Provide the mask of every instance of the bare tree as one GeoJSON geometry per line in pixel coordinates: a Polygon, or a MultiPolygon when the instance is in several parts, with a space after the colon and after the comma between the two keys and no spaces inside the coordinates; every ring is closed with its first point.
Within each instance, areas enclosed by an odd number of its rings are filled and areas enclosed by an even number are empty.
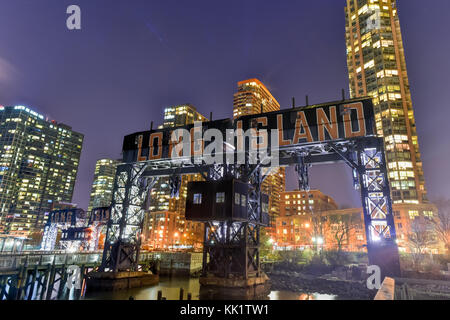
{"type": "Polygon", "coordinates": [[[433,225],[438,238],[445,246],[447,253],[449,253],[450,247],[450,199],[439,199],[434,202],[438,209],[438,215],[434,217],[431,221],[433,225]]]}
{"type": "Polygon", "coordinates": [[[329,226],[330,230],[333,240],[336,245],[338,253],[341,253],[342,249],[344,243],[350,239],[350,233],[355,229],[361,224],[361,218],[359,214],[347,214],[345,215],[333,215],[329,217],[329,226]]]}
{"type": "Polygon", "coordinates": [[[414,263],[414,267],[418,268],[421,259],[427,248],[431,245],[435,244],[435,234],[433,228],[432,221],[424,218],[416,218],[413,222],[411,226],[411,230],[408,235],[408,244],[411,250],[414,263]]]}

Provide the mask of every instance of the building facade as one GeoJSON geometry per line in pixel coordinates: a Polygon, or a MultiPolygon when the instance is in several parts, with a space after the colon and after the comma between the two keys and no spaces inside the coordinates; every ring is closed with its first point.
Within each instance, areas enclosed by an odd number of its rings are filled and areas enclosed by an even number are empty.
{"type": "MultiPolygon", "coordinates": [[[[267,88],[259,79],[248,79],[237,83],[238,88],[236,93],[234,94],[233,107],[233,118],[235,119],[242,116],[263,113],[280,110],[280,105],[267,88]]],[[[280,198],[281,194],[285,189],[285,168],[279,168],[267,177],[263,183],[261,191],[269,196],[269,214],[272,219],[276,217],[280,214],[280,198]]]]}
{"type": "Polygon", "coordinates": [[[90,212],[94,208],[105,207],[109,207],[111,204],[113,192],[115,178],[117,167],[119,160],[108,159],[106,158],[104,159],[99,159],[96,163],[94,175],[94,179],[92,185],[88,210],[90,212]]]}
{"type": "Polygon", "coordinates": [[[0,232],[9,235],[26,237],[35,232],[40,232],[45,222],[45,214],[49,212],[55,202],[71,202],[75,183],[84,136],[66,125],[44,119],[43,115],[23,106],[4,107],[0,106],[0,147],[1,151],[0,166],[0,232]]]}
{"type": "Polygon", "coordinates": [[[317,237],[323,233],[321,220],[323,213],[332,210],[339,208],[334,199],[324,194],[320,190],[303,191],[295,190],[281,193],[280,206],[280,216],[275,219],[275,230],[276,246],[293,248],[306,247],[312,244],[312,239],[317,237]]]}
{"type": "Polygon", "coordinates": [[[384,138],[388,170],[394,203],[403,203],[418,204],[427,202],[427,195],[417,135],[402,38],[397,8],[395,0],[347,0],[347,5],[345,9],[346,25],[347,62],[349,75],[350,93],[352,98],[367,96],[373,97],[376,121],[377,133],[384,138]]]}
{"type": "MultiPolygon", "coordinates": [[[[304,193],[299,191],[283,193],[283,200],[281,205],[282,215],[276,219],[276,236],[272,238],[275,248],[283,250],[295,250],[319,247],[324,250],[341,250],[351,252],[366,252],[366,238],[363,208],[338,209],[333,199],[314,189],[315,195],[311,197],[314,201],[309,208],[307,203],[310,196],[303,197],[304,193]],[[306,203],[306,210],[302,208],[304,199],[306,203]]],[[[436,218],[437,208],[431,204],[394,204],[393,207],[399,251],[407,253],[422,251],[422,253],[431,253],[436,254],[445,252],[445,246],[438,238],[432,222],[436,218]]]]}
{"type": "Polygon", "coordinates": [[[332,197],[324,194],[319,190],[315,190],[305,191],[293,190],[295,191],[287,191],[282,193],[280,201],[280,217],[291,216],[303,216],[317,212],[320,212],[337,209],[338,206],[332,197]]]}
{"type": "Polygon", "coordinates": [[[203,224],[185,220],[178,212],[168,211],[157,211],[149,213],[147,226],[148,232],[144,242],[145,243],[144,248],[150,250],[197,250],[201,248],[203,243],[203,224]]]}

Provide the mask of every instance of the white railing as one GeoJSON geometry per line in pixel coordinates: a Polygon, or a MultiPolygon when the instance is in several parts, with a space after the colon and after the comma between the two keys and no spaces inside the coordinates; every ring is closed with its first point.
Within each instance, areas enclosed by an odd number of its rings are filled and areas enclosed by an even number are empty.
{"type": "Polygon", "coordinates": [[[89,264],[101,264],[102,252],[76,253],[70,253],[58,251],[44,252],[23,252],[19,254],[0,254],[0,271],[5,270],[14,270],[27,263],[28,267],[32,267],[38,265],[44,266],[50,264],[61,265],[65,264],[69,265],[78,264],[76,265],[89,264]]]}

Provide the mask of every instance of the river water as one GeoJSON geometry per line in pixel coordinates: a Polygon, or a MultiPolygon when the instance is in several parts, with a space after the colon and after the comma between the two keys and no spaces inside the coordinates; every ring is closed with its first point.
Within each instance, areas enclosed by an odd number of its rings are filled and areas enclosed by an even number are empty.
{"type": "MultiPolygon", "coordinates": [[[[83,299],[88,300],[128,300],[131,296],[136,300],[157,300],[157,294],[160,289],[162,292],[162,296],[169,300],[179,300],[180,288],[184,288],[184,299],[186,299],[188,293],[192,293],[192,300],[199,300],[199,294],[200,286],[198,278],[177,278],[161,277],[158,285],[146,287],[128,289],[127,290],[87,293],[83,299]]],[[[271,291],[269,298],[271,300],[335,300],[337,297],[333,295],[300,292],[280,291],[271,291]]]]}

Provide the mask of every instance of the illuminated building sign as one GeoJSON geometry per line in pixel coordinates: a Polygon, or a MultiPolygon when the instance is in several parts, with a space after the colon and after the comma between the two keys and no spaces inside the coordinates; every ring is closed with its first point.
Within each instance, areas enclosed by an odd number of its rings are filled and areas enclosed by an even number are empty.
{"type": "Polygon", "coordinates": [[[355,99],[339,102],[288,109],[266,113],[244,116],[233,120],[229,119],[199,123],[181,127],[156,130],[135,133],[125,137],[123,146],[124,156],[124,162],[130,162],[202,156],[206,153],[211,154],[232,153],[247,150],[272,151],[299,145],[329,141],[347,140],[355,137],[371,136],[375,135],[375,125],[373,107],[371,99],[355,99]]]}

